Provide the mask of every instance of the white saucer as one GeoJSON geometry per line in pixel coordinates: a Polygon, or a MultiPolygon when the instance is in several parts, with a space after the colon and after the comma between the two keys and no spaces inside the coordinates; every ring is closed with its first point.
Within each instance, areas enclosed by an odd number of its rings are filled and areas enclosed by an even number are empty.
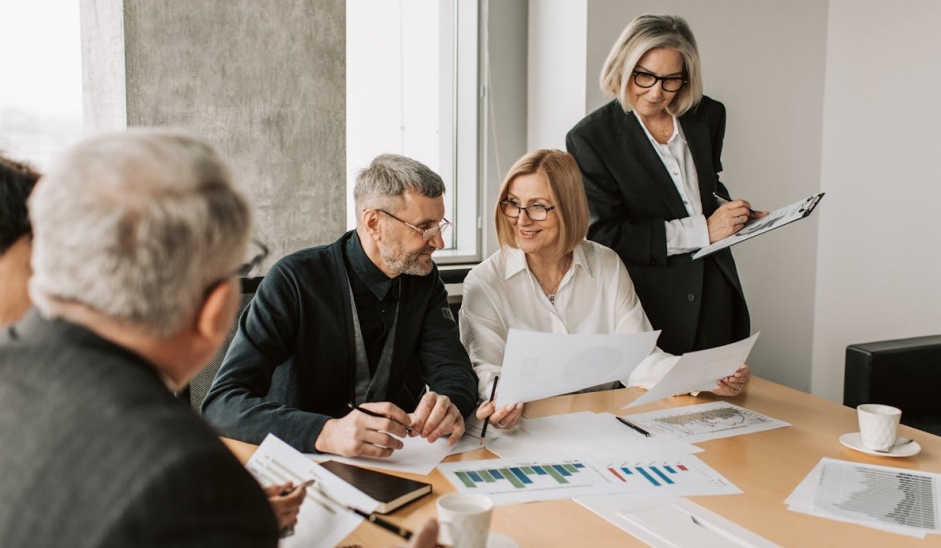
{"type": "Polygon", "coordinates": [[[511,538],[502,534],[490,531],[488,538],[487,548],[520,548],[518,543],[511,538]]]}
{"type": "Polygon", "coordinates": [[[915,455],[921,451],[921,448],[917,441],[913,441],[904,445],[898,446],[887,452],[881,452],[870,449],[864,446],[861,441],[861,434],[857,432],[842,434],[839,439],[840,443],[849,448],[871,455],[889,457],[907,457],[915,455]]]}

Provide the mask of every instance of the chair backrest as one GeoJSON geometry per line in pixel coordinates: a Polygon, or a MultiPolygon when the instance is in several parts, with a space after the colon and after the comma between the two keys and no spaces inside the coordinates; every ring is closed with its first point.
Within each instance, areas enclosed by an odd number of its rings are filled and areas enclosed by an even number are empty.
{"type": "Polygon", "coordinates": [[[458,319],[458,314],[461,307],[463,294],[463,282],[470,269],[469,267],[456,267],[458,268],[447,267],[439,268],[439,275],[445,285],[448,295],[448,303],[456,323],[458,319]]]}
{"type": "MultiPolygon", "coordinates": [[[[230,329],[221,347],[207,365],[193,378],[185,389],[179,393],[178,397],[188,400],[191,407],[198,412],[203,401],[215,377],[225,358],[228,348],[232,341],[237,330],[238,323],[236,320],[230,329]]],[[[242,278],[242,294],[237,316],[240,317],[251,301],[263,277],[242,278]]]]}
{"type": "Polygon", "coordinates": [[[843,404],[852,407],[865,403],[876,403],[894,406],[902,410],[902,423],[941,435],[941,399],[938,395],[938,388],[941,384],[941,335],[848,345],[846,349],[843,404]]]}

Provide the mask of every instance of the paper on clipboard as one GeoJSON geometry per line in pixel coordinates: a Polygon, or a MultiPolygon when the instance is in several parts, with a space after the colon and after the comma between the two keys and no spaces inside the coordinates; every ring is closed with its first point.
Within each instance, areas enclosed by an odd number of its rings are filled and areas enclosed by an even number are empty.
{"type": "Polygon", "coordinates": [[[811,196],[804,200],[799,201],[771,212],[767,216],[749,221],[745,226],[736,233],[701,249],[693,255],[693,259],[698,259],[774,229],[809,216],[825,194],[819,193],[811,196]]]}

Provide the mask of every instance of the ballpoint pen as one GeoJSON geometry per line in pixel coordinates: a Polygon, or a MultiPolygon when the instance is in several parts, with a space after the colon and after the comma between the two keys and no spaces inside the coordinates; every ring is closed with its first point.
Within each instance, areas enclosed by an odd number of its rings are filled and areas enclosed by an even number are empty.
{"type": "MultiPolygon", "coordinates": [[[[489,414],[485,419],[482,429],[480,440],[480,445],[484,444],[485,440],[486,432],[489,425],[490,419],[489,414]]],[[[495,376],[493,384],[489,401],[493,402],[494,400],[497,384],[499,380],[499,376],[495,376]]]]}
{"type": "Polygon", "coordinates": [[[335,499],[321,488],[318,483],[315,487],[317,493],[333,505],[341,507],[353,512],[372,523],[389,531],[397,535],[406,540],[409,540],[413,534],[410,530],[403,528],[373,514],[343,503],[335,499]]]}
{"type": "MultiPolygon", "coordinates": [[[[372,417],[383,418],[397,422],[399,422],[391,417],[375,412],[352,403],[348,403],[348,406],[350,409],[358,411],[372,417]]],[[[411,435],[412,429],[409,425],[402,425],[409,434],[411,435]]]]}
{"type": "MultiPolygon", "coordinates": [[[[724,197],[715,192],[711,193],[717,200],[720,206],[730,202],[732,199],[724,197]]],[[[749,214],[752,215],[757,215],[757,212],[750,208],[748,208],[749,214]]]]}
{"type": "Polygon", "coordinates": [[[614,417],[620,422],[624,424],[647,437],[651,436],[649,432],[634,424],[619,416],[614,417]]]}

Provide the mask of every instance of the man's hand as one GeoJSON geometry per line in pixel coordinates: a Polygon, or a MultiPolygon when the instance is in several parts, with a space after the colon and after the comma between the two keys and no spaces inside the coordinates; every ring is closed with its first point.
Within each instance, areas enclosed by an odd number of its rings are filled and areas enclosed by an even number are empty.
{"type": "Polygon", "coordinates": [[[284,484],[273,485],[263,489],[278,520],[279,530],[284,531],[292,527],[297,524],[297,518],[301,504],[304,500],[306,492],[306,486],[295,486],[292,482],[284,484]],[[286,492],[287,494],[281,495],[286,492]]]}
{"type": "Polygon", "coordinates": [[[385,457],[391,456],[394,451],[404,446],[400,438],[404,438],[407,434],[406,426],[410,425],[412,420],[408,414],[393,404],[386,402],[369,402],[359,406],[381,416],[371,416],[353,409],[345,417],[338,419],[331,419],[326,422],[320,434],[315,441],[315,449],[320,452],[350,457],[358,456],[385,457]]]}
{"type": "Polygon", "coordinates": [[[413,536],[405,548],[438,548],[439,545],[437,541],[439,529],[437,521],[433,519],[429,519],[422,526],[413,536]]]}
{"type": "Polygon", "coordinates": [[[430,442],[434,442],[442,436],[450,434],[449,445],[455,445],[463,435],[465,431],[464,421],[460,412],[447,396],[437,394],[429,391],[423,396],[414,413],[410,414],[411,422],[412,436],[420,435],[430,442]]]}

